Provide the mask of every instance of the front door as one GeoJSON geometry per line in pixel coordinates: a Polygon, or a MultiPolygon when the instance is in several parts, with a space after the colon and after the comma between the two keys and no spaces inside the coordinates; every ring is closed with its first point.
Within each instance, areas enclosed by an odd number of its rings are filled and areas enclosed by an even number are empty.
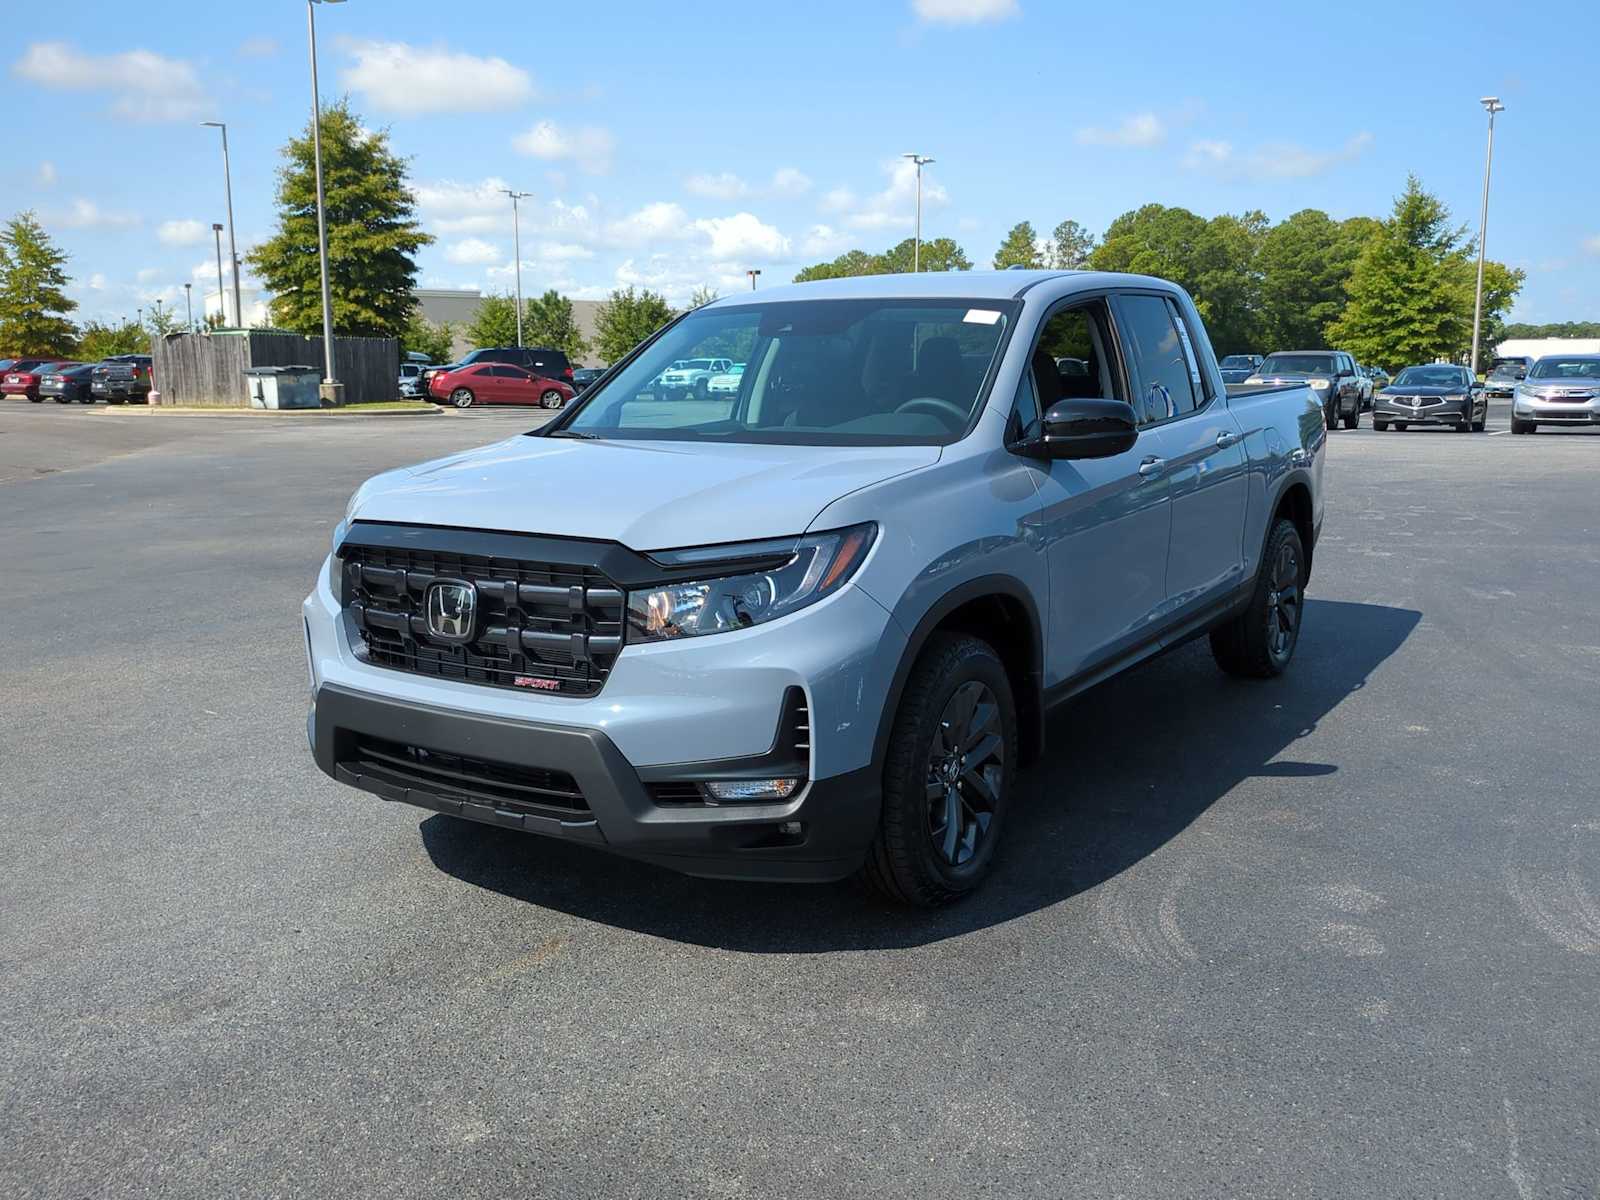
{"type": "MultiPolygon", "coordinates": [[[[1158,455],[1151,430],[1143,430],[1131,450],[1105,459],[1043,461],[1033,464],[1040,503],[1036,529],[1049,561],[1050,595],[1045,657],[1045,685],[1061,683],[1091,671],[1147,639],[1166,593],[1165,576],[1171,517],[1168,484],[1154,464],[1158,455]]],[[[1063,396],[1128,398],[1127,373],[1112,336],[1106,302],[1098,299],[1063,307],[1045,321],[1017,401],[1024,426],[1063,396]]]]}

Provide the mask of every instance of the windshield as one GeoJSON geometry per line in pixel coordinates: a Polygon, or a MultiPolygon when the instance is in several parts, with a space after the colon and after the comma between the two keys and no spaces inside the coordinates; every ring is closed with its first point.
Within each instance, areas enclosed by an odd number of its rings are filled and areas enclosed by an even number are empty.
{"type": "Polygon", "coordinates": [[[1600,358],[1542,358],[1534,365],[1529,377],[1541,379],[1600,379],[1600,358]]]}
{"type": "Polygon", "coordinates": [[[1507,378],[1520,379],[1526,377],[1528,370],[1527,363],[1521,359],[1499,359],[1494,362],[1489,372],[1489,378],[1507,378]]]}
{"type": "Polygon", "coordinates": [[[1332,375],[1334,371],[1332,355],[1323,354],[1273,354],[1267,358],[1258,372],[1263,375],[1332,375]]]}
{"type": "Polygon", "coordinates": [[[1410,367],[1402,370],[1392,383],[1396,387],[1466,387],[1467,377],[1463,369],[1451,366],[1438,365],[1410,367]]]}
{"type": "Polygon", "coordinates": [[[673,325],[631,362],[585,394],[583,403],[551,433],[628,440],[708,441],[816,445],[950,444],[966,433],[1017,305],[1010,300],[868,300],[778,302],[698,310],[673,325]],[[732,397],[675,399],[672,391],[658,386],[662,373],[677,364],[731,360],[746,364],[732,397]]]}

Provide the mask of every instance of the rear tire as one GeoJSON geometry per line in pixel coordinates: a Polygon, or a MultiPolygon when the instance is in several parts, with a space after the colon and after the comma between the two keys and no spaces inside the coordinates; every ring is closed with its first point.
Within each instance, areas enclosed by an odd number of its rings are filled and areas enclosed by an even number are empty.
{"type": "Polygon", "coordinates": [[[124,403],[124,399],[120,397],[107,396],[106,401],[107,405],[120,405],[124,403]]]}
{"type": "Polygon", "coordinates": [[[42,403],[43,398],[38,396],[30,396],[29,399],[31,403],[37,404],[42,403]]]}
{"type": "Polygon", "coordinates": [[[886,755],[880,823],[861,871],[861,878],[887,897],[906,904],[931,908],[959,899],[977,888],[991,868],[1017,769],[1017,717],[1009,677],[991,645],[967,634],[941,633],[932,636],[913,669],[896,712],[886,755]]]}
{"type": "Polygon", "coordinates": [[[71,403],[71,397],[64,395],[54,397],[56,403],[63,405],[67,405],[71,403]]]}
{"type": "Polygon", "coordinates": [[[1292,521],[1279,517],[1268,539],[1249,606],[1241,615],[1211,632],[1210,643],[1217,665],[1228,674],[1248,678],[1272,678],[1282,673],[1291,662],[1304,620],[1305,556],[1300,536],[1292,521]]]}

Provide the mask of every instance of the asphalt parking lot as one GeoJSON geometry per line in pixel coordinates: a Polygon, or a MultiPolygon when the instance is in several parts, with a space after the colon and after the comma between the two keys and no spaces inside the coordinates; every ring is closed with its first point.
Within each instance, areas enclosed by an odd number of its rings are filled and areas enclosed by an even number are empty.
{"type": "Polygon", "coordinates": [[[189,418],[0,403],[0,813],[0,1195],[682,1196],[1591,1196],[1600,1185],[1600,816],[1593,764],[1600,671],[1600,429],[1510,437],[1499,405],[1487,435],[1332,433],[1327,510],[1297,662],[1285,679],[1251,686],[1220,675],[1202,642],[1094,690],[1054,715],[1047,761],[1026,779],[996,877],[973,901],[935,915],[897,910],[852,890],[707,883],[382,802],[321,777],[305,749],[306,681],[297,609],[350,491],[373,471],[481,443],[538,424],[544,413],[479,411],[422,418],[189,418]]]}

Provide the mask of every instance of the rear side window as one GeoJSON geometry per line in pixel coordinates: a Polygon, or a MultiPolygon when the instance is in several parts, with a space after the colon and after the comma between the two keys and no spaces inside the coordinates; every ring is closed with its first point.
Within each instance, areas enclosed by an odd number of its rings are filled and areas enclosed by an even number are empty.
{"type": "Polygon", "coordinates": [[[1119,296],[1117,306],[1125,343],[1139,379],[1139,393],[1133,405],[1143,424],[1154,423],[1194,411],[1199,404],[1184,344],[1168,303],[1164,297],[1136,294],[1119,296]]]}

